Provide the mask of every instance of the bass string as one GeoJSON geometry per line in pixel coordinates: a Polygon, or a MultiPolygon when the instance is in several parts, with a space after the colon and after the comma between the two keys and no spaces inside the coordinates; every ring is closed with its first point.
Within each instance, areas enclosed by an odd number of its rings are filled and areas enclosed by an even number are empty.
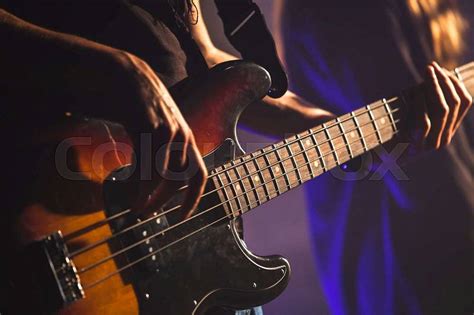
{"type": "MultiPolygon", "coordinates": [[[[181,204],[152,216],[111,235],[101,240],[77,250],[69,255],[72,258],[88,251],[132,230],[140,227],[150,222],[166,215],[179,209],[181,204]]],[[[282,163],[295,157],[293,156],[289,156],[265,167],[260,169],[253,173],[250,173],[234,181],[231,181],[227,184],[203,194],[202,198],[219,191],[253,176],[258,174],[263,171],[282,163]]],[[[346,130],[345,133],[341,133],[337,136],[332,138],[342,137],[348,133],[374,123],[379,117],[377,117],[365,124],[358,126],[354,129],[346,130]]],[[[328,140],[309,147],[296,154],[297,155],[306,153],[322,145],[331,141],[329,138],[328,140]]],[[[342,148],[337,148],[320,157],[322,159],[330,155],[338,150],[345,148],[341,147],[342,148]]],[[[312,137],[312,135],[310,134],[306,136],[299,138],[299,142],[312,137]]],[[[255,157],[244,162],[246,163],[253,162],[260,157],[255,157]]],[[[225,170],[227,171],[238,168],[235,166],[228,168],[225,170]]],[[[389,112],[392,114],[398,111],[398,108],[389,112]]],[[[322,162],[323,171],[328,171],[327,170],[322,162]]],[[[393,128],[396,129],[396,125],[392,123],[393,128]]],[[[271,151],[268,151],[261,155],[263,156],[271,151]]],[[[347,143],[345,147],[348,147],[347,143]]]]}
{"type": "MultiPolygon", "coordinates": [[[[260,188],[269,183],[288,174],[312,163],[314,161],[308,161],[302,165],[291,170],[286,172],[286,173],[272,178],[271,180],[264,182],[257,186],[242,194],[236,196],[200,212],[193,216],[167,228],[154,234],[142,239],[141,240],[122,249],[89,265],[84,267],[79,270],[79,275],[86,272],[97,267],[102,264],[118,256],[123,254],[144,243],[159,236],[160,235],[168,232],[184,224],[201,216],[230,202],[251,192],[256,192],[257,189],[260,188]]],[[[340,149],[346,148],[348,144],[343,145],[332,152],[336,151],[340,149]]],[[[361,140],[363,138],[359,138],[349,144],[349,145],[361,140]]],[[[314,174],[310,174],[310,179],[315,177],[314,174]]],[[[374,135],[378,132],[374,132],[369,135],[374,135]]],[[[330,166],[332,167],[337,166],[337,161],[336,164],[330,166]]],[[[398,132],[394,132],[395,135],[398,132]]],[[[362,153],[366,150],[364,149],[362,153]]]]}
{"type": "MultiPolygon", "coordinates": [[[[70,240],[77,237],[89,232],[94,229],[102,226],[114,220],[126,215],[130,212],[130,208],[117,215],[97,222],[91,225],[65,236],[65,240],[70,240]]],[[[468,80],[473,79],[474,75],[463,77],[463,74],[468,73],[474,68],[474,62],[462,66],[455,69],[452,73],[456,75],[459,73],[460,75],[460,79],[466,84],[468,80]]],[[[352,118],[348,118],[348,119],[337,121],[331,125],[328,125],[314,132],[316,133],[325,131],[327,128],[331,128],[335,126],[340,123],[348,120],[352,118]]],[[[178,192],[182,191],[188,188],[188,185],[184,185],[176,191],[178,192]]],[[[208,179],[219,175],[223,172],[218,172],[210,175],[208,179]]],[[[389,104],[397,100],[399,98],[394,98],[386,102],[389,104]]],[[[380,104],[375,108],[371,110],[379,108],[385,104],[385,100],[381,102],[384,104],[380,104]]],[[[367,113],[370,110],[367,110],[359,114],[360,115],[367,113]]],[[[233,165],[237,167],[243,164],[242,163],[233,165]]],[[[297,140],[288,143],[291,144],[297,141],[297,140]]],[[[273,151],[268,151],[265,153],[270,153],[273,151]]],[[[254,158],[259,158],[262,156],[257,156],[254,158]]],[[[276,148],[273,150],[277,150],[281,148],[276,148]]],[[[312,130],[310,128],[310,133],[312,130]]]]}
{"type": "MultiPolygon", "coordinates": [[[[84,289],[89,289],[132,267],[141,262],[175,245],[200,232],[225,220],[231,220],[233,215],[228,214],[190,233],[168,244],[130,263],[103,277],[88,285],[84,286],[84,289]]],[[[356,152],[357,155],[361,154],[365,152],[365,150],[356,152]]],[[[307,180],[313,179],[310,176],[307,180]]],[[[258,201],[256,201],[255,204],[258,205],[258,201]]],[[[158,234],[166,233],[164,231],[158,234]]],[[[396,130],[395,134],[399,132],[396,130]]],[[[265,196],[268,198],[270,195],[265,196]]],[[[224,202],[220,205],[225,204],[224,202]]]]}
{"type": "MultiPolygon", "coordinates": [[[[341,120],[337,120],[333,123],[325,126],[313,131],[313,129],[309,129],[309,132],[315,134],[325,131],[342,123],[350,120],[367,113],[371,110],[375,110],[384,106],[385,106],[385,103],[390,104],[397,100],[399,98],[394,98],[387,101],[379,101],[380,103],[372,108],[366,109],[354,116],[351,116],[345,119],[341,120]]],[[[130,209],[128,209],[123,211],[123,213],[111,219],[108,218],[95,223],[65,236],[65,239],[70,240],[74,238],[78,237],[91,231],[91,229],[100,227],[110,222],[123,216],[127,215],[130,209]]],[[[253,157],[253,159],[257,159],[262,157],[266,154],[274,152],[282,148],[286,145],[287,146],[295,143],[302,139],[294,139],[279,147],[276,146],[272,149],[262,154],[253,157]]],[[[218,176],[228,170],[231,170],[232,168],[217,172],[212,174],[208,176],[208,179],[218,176]]],[[[252,159],[247,161],[234,164],[233,168],[236,168],[252,160],[252,159]]],[[[177,190],[177,192],[181,192],[188,188],[188,185],[184,185],[177,190]]],[[[320,145],[329,142],[329,140],[319,144],[320,145]]]]}

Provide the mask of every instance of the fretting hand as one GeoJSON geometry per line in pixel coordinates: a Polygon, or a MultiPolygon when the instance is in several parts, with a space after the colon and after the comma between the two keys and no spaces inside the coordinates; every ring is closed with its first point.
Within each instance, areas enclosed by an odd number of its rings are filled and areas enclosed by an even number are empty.
{"type": "Polygon", "coordinates": [[[432,64],[428,65],[425,86],[423,93],[412,93],[411,98],[415,119],[415,128],[411,131],[412,137],[412,144],[419,150],[425,150],[438,149],[449,144],[470,108],[472,107],[472,97],[467,90],[462,82],[453,74],[445,69],[441,68],[435,61],[432,64]]]}

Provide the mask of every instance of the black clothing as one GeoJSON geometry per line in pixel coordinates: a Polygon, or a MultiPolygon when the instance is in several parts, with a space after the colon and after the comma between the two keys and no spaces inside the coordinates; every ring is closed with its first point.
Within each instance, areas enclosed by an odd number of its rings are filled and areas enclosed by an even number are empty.
{"type": "Polygon", "coordinates": [[[208,68],[199,49],[187,28],[176,16],[174,8],[165,0],[138,0],[134,1],[122,0],[103,0],[99,1],[89,0],[0,0],[0,6],[15,15],[31,23],[53,30],[76,35],[107,45],[133,53],[144,60],[155,70],[166,86],[170,87],[190,75],[196,74],[208,68]]]}

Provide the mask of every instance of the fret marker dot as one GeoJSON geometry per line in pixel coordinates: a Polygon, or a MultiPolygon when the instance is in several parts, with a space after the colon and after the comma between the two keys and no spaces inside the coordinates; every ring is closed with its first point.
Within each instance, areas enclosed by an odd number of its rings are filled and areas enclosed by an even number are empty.
{"type": "Polygon", "coordinates": [[[314,164],[315,167],[318,167],[319,165],[318,161],[315,161],[314,164]]]}
{"type": "Polygon", "coordinates": [[[255,176],[254,178],[255,182],[259,182],[260,180],[258,176],[255,176]]]}
{"type": "Polygon", "coordinates": [[[306,145],[309,146],[311,145],[311,141],[309,140],[310,139],[306,140],[306,145]]]}
{"type": "Polygon", "coordinates": [[[275,167],[275,172],[278,173],[280,172],[280,168],[279,167],[275,167]]]}
{"type": "Polygon", "coordinates": [[[353,131],[351,132],[350,133],[351,138],[355,138],[355,132],[353,131]]]}
{"type": "Polygon", "coordinates": [[[236,190],[239,191],[241,190],[240,184],[239,186],[237,183],[236,188],[236,190]]]}
{"type": "Polygon", "coordinates": [[[385,118],[382,118],[381,120],[381,124],[385,124],[386,121],[385,118]]]}

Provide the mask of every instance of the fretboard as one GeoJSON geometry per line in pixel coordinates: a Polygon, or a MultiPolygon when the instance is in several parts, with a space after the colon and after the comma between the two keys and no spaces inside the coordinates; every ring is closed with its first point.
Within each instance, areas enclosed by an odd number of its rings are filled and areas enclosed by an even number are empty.
{"type": "MultiPolygon", "coordinates": [[[[321,125],[249,154],[243,156],[213,170],[210,174],[225,210],[229,216],[236,217],[338,166],[393,139],[400,130],[403,109],[406,104],[402,97],[395,97],[388,100],[384,99],[366,106],[321,125]]],[[[462,79],[468,89],[472,94],[474,86],[474,63],[470,63],[455,70],[456,75],[462,79]]]]}

